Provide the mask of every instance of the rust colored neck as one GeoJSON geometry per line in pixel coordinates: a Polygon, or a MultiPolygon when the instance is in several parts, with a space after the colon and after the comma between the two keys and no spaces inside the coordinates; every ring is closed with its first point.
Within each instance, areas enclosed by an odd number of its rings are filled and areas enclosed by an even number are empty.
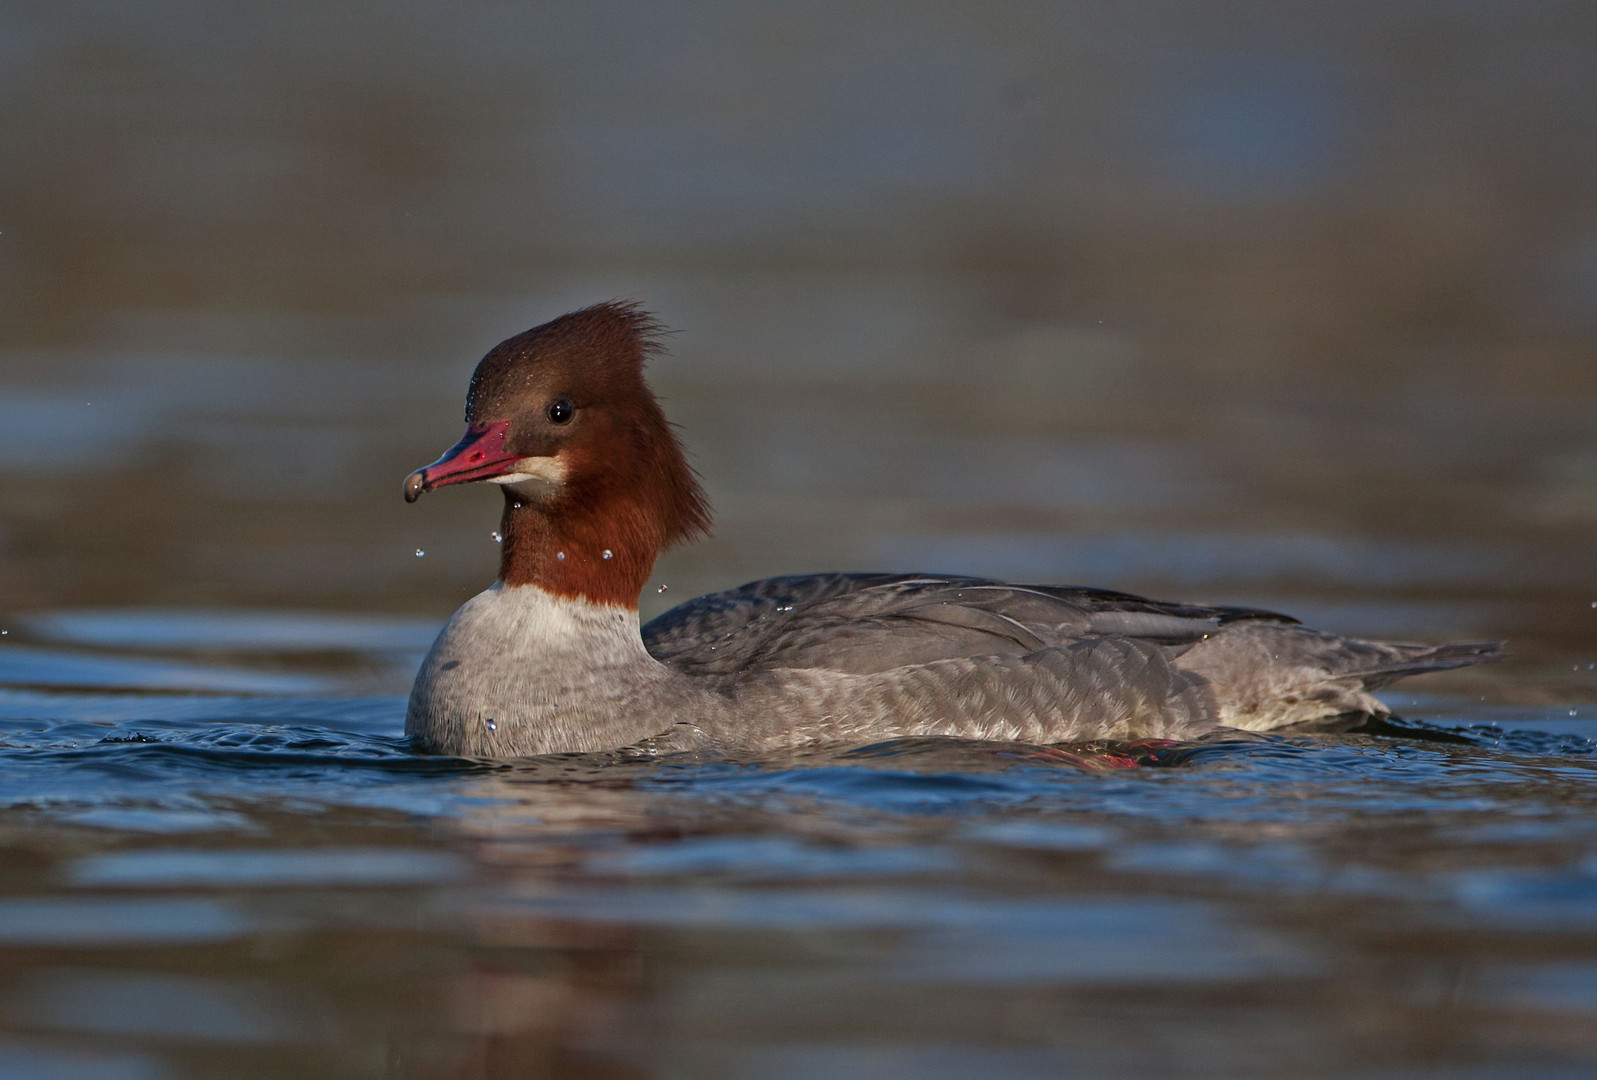
{"type": "Polygon", "coordinates": [[[566,506],[556,516],[534,503],[520,501],[508,490],[502,520],[500,581],[509,586],[534,585],[554,595],[637,609],[639,596],[651,572],[662,542],[639,513],[613,507],[601,515],[566,506]]]}

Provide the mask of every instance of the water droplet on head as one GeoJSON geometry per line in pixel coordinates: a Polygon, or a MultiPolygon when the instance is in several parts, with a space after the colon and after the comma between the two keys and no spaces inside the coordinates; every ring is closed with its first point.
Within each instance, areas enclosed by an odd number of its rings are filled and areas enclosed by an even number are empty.
{"type": "Polygon", "coordinates": [[[417,558],[424,557],[425,553],[423,549],[418,548],[415,552],[417,558]]]}
{"type": "Polygon", "coordinates": [[[613,558],[613,551],[609,549],[604,549],[602,552],[602,559],[609,560],[613,558]]]}
{"type": "Polygon", "coordinates": [[[494,718],[485,718],[485,724],[489,731],[497,731],[497,725],[494,718]]]}
{"type": "Polygon", "coordinates": [[[493,531],[490,535],[493,542],[498,543],[502,542],[502,535],[497,531],[493,531]]]}
{"type": "Polygon", "coordinates": [[[556,554],[557,561],[564,561],[566,557],[564,551],[558,551],[556,554]]]}

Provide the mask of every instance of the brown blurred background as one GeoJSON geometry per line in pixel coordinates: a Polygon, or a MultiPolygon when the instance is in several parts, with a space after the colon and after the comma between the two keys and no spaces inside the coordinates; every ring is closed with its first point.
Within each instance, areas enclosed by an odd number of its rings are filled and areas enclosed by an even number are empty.
{"type": "Polygon", "coordinates": [[[1510,636],[1520,664],[1489,674],[1495,694],[1597,696],[1597,410],[1597,15],[1582,3],[682,4],[154,3],[7,4],[0,24],[0,613],[79,605],[238,606],[443,613],[493,577],[498,492],[453,490],[406,508],[398,482],[457,438],[464,384],[477,357],[499,339],[570,308],[619,295],[641,299],[679,332],[653,374],[719,508],[716,538],[664,561],[645,609],[763,574],[837,568],[965,571],[1286,605],[1336,629],[1402,636],[1510,636]]]}

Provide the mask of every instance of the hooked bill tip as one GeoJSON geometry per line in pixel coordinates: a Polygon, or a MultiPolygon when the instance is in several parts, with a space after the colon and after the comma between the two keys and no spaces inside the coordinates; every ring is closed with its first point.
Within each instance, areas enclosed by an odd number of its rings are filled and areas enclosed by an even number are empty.
{"type": "Polygon", "coordinates": [[[417,470],[407,476],[404,482],[404,496],[407,503],[414,503],[426,489],[426,483],[425,470],[417,470]]]}

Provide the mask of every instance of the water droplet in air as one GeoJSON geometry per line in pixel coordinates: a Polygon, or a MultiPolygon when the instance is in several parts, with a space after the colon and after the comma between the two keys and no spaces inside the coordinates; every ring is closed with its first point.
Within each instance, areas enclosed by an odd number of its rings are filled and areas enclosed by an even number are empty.
{"type": "Polygon", "coordinates": [[[659,594],[664,594],[668,590],[668,586],[663,584],[658,587],[657,592],[659,594]]]}
{"type": "Polygon", "coordinates": [[[493,531],[490,535],[493,542],[498,543],[502,542],[502,535],[497,531],[493,531]]]}
{"type": "Polygon", "coordinates": [[[602,559],[609,560],[613,558],[613,552],[609,549],[604,549],[602,552],[602,559]]]}
{"type": "Polygon", "coordinates": [[[486,718],[485,723],[489,731],[497,731],[497,725],[494,718],[486,718]]]}
{"type": "Polygon", "coordinates": [[[425,553],[423,549],[418,548],[415,552],[417,558],[424,557],[425,553]]]}
{"type": "Polygon", "coordinates": [[[566,557],[564,551],[558,551],[556,554],[557,561],[564,561],[566,557]]]}
{"type": "Polygon", "coordinates": [[[1569,716],[1574,717],[1578,714],[1576,709],[1570,709],[1568,713],[1569,716]]]}

